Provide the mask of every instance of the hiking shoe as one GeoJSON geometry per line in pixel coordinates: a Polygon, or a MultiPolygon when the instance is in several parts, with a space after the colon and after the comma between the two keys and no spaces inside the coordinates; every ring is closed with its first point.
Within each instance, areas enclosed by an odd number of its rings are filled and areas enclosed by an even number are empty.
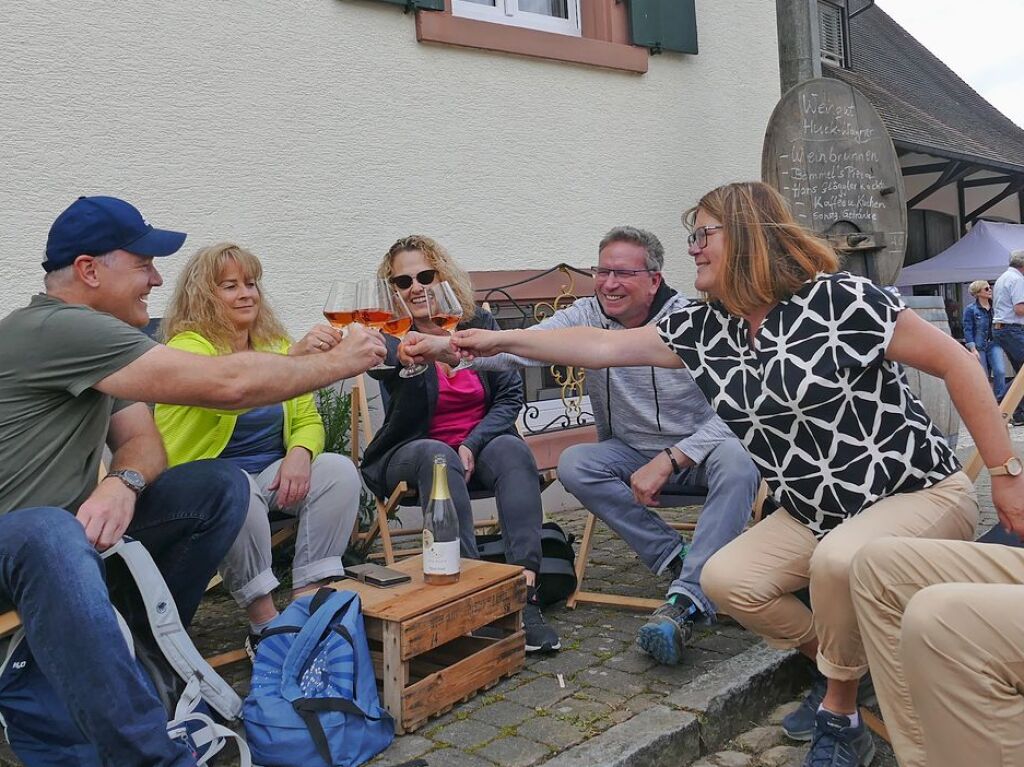
{"type": "Polygon", "coordinates": [[[553,652],[559,650],[561,646],[556,632],[546,621],[538,604],[528,601],[524,607],[523,618],[525,637],[525,649],[526,653],[543,652],[553,652]]]}
{"type": "MultiPolygon", "coordinates": [[[[809,692],[798,708],[782,719],[782,727],[787,737],[793,740],[802,741],[810,741],[813,736],[817,714],[826,693],[827,679],[815,669],[813,682],[809,692]]],[[[858,705],[868,706],[876,704],[877,700],[870,675],[866,674],[861,679],[858,685],[858,705]]]]}
{"type": "Polygon", "coordinates": [[[656,610],[639,630],[636,641],[637,645],[661,664],[668,665],[675,665],[681,662],[686,643],[692,637],[694,622],[702,614],[688,598],[680,596],[674,600],[671,599],[656,610]]]}
{"type": "Polygon", "coordinates": [[[817,713],[811,747],[802,767],[867,767],[871,762],[875,754],[875,745],[872,735],[861,720],[856,727],[852,726],[850,718],[823,710],[817,713]]]}
{"type": "Polygon", "coordinates": [[[251,662],[255,662],[255,659],[257,647],[262,638],[262,634],[258,634],[250,632],[245,641],[243,647],[251,662]]]}

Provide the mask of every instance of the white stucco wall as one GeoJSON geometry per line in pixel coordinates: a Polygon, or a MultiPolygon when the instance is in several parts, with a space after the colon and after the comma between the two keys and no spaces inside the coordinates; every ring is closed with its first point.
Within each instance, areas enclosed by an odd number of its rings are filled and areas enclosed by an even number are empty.
{"type": "MultiPolygon", "coordinates": [[[[652,56],[649,74],[640,76],[575,65],[416,42],[413,19],[393,6],[361,0],[95,1],[51,4],[9,0],[0,29],[0,280],[0,315],[20,305],[39,287],[46,232],[54,216],[79,194],[111,194],[128,198],[156,225],[190,232],[185,249],[233,238],[264,258],[270,296],[293,333],[317,320],[330,278],[367,275],[392,240],[414,231],[433,235],[470,269],[544,267],[561,260],[588,266],[600,235],[612,225],[629,222],[657,231],[670,251],[669,278],[686,287],[693,278],[678,215],[704,191],[724,181],[758,176],[763,129],[779,94],[774,1],[766,0],[698,0],[700,54],[652,56]]],[[[170,285],[154,293],[150,312],[161,315],[170,285]]],[[[161,266],[169,284],[184,259],[175,256],[161,266]]]]}

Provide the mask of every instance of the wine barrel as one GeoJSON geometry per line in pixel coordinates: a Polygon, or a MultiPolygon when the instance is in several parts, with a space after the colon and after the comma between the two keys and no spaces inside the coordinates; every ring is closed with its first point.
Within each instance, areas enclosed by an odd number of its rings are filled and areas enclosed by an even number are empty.
{"type": "MultiPolygon", "coordinates": [[[[903,366],[911,389],[921,402],[930,418],[944,435],[952,448],[956,448],[960,424],[960,417],[951,401],[944,381],[913,368],[903,366]]],[[[943,298],[939,296],[903,296],[902,299],[908,308],[914,311],[924,319],[947,335],[951,335],[943,298]]]]}

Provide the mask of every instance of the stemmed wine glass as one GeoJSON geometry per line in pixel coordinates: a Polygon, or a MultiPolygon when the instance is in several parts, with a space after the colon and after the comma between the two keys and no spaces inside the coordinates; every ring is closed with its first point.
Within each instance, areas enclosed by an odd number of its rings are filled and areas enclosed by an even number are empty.
{"type": "MultiPolygon", "coordinates": [[[[450,334],[454,332],[463,315],[462,307],[452,287],[448,281],[442,281],[429,286],[425,290],[428,308],[432,322],[450,334]]],[[[451,368],[452,372],[472,367],[471,363],[463,358],[455,367],[451,368]]]]}
{"type": "MultiPolygon", "coordinates": [[[[394,319],[383,327],[384,332],[401,340],[405,337],[412,327],[413,319],[407,305],[399,293],[396,291],[392,293],[394,314],[394,319]]],[[[427,370],[428,366],[422,363],[417,363],[402,367],[398,375],[403,378],[410,378],[421,374],[427,370]]]]}
{"type": "MultiPolygon", "coordinates": [[[[387,332],[386,327],[394,322],[396,331],[400,329],[399,319],[395,307],[395,295],[391,290],[386,280],[371,278],[358,281],[356,285],[356,320],[366,326],[381,331],[387,332]]],[[[370,370],[388,370],[392,367],[384,363],[380,363],[370,370]]],[[[411,317],[405,330],[411,325],[411,317]]]]}
{"type": "Polygon", "coordinates": [[[331,285],[323,310],[324,318],[335,328],[343,331],[349,324],[359,321],[358,313],[356,309],[356,283],[345,281],[334,281],[331,285]]]}

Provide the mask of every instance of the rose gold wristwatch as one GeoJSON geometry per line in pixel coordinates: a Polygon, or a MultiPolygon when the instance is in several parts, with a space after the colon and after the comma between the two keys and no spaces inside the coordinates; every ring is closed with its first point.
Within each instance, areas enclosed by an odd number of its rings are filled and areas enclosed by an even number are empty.
{"type": "Polygon", "coordinates": [[[1002,464],[995,467],[988,467],[990,476],[1005,476],[1003,475],[1016,476],[1021,475],[1024,470],[1024,464],[1018,456],[1013,455],[1002,464]]]}

